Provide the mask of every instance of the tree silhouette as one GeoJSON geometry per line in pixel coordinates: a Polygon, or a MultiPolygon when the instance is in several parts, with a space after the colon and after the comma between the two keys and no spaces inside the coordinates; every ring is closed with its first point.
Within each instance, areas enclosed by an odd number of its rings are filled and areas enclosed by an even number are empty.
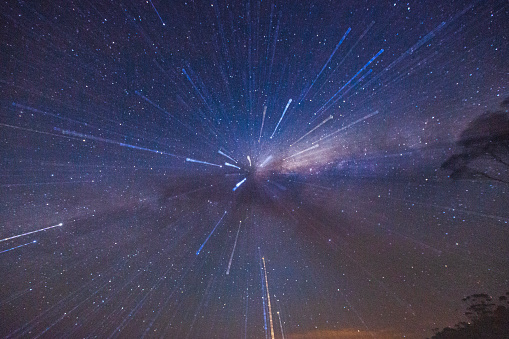
{"type": "Polygon", "coordinates": [[[486,294],[474,294],[463,299],[462,300],[468,304],[465,314],[469,320],[468,322],[460,322],[453,327],[455,328],[446,327],[441,331],[435,330],[435,334],[431,339],[457,339],[461,338],[484,339],[505,339],[509,338],[509,305],[508,301],[509,291],[506,295],[498,297],[498,304],[494,302],[490,296],[486,294]]]}
{"type": "Polygon", "coordinates": [[[461,152],[451,156],[442,164],[441,168],[451,172],[450,178],[455,179],[474,179],[481,178],[493,180],[509,184],[509,114],[507,109],[509,106],[509,96],[501,104],[502,109],[495,112],[488,112],[474,119],[461,134],[457,144],[460,148],[461,152]]]}

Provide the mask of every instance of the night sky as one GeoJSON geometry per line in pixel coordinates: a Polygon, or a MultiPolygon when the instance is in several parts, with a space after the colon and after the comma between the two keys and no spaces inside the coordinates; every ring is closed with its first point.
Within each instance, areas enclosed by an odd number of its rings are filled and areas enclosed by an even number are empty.
{"type": "Polygon", "coordinates": [[[91,1],[4,1],[0,6],[0,337],[11,338],[423,338],[433,335],[433,330],[465,321],[463,297],[477,292],[497,296],[509,291],[509,185],[500,181],[473,179],[452,180],[440,164],[457,151],[457,139],[474,118],[496,109],[509,94],[509,3],[505,1],[190,1],[91,1]]]}

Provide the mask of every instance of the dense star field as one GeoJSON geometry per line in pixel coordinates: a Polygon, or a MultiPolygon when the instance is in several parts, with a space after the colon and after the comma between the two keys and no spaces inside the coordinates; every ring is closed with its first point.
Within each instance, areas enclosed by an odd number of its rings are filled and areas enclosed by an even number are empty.
{"type": "MultiPolygon", "coordinates": [[[[475,119],[489,111],[507,112],[509,73],[509,3],[505,1],[217,1],[91,1],[8,1],[1,3],[0,135],[0,338],[51,338],[420,338],[433,336],[433,330],[465,321],[462,298],[475,292],[498,296],[509,290],[509,239],[508,158],[478,161],[478,175],[451,175],[450,167],[441,165],[462,149],[458,142],[475,119]]],[[[501,124],[487,125],[490,132],[501,124]]]]}

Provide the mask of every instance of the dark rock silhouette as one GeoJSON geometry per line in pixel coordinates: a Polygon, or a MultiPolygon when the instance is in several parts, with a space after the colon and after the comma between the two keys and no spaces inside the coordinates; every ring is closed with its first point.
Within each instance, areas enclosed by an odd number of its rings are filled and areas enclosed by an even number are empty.
{"type": "Polygon", "coordinates": [[[486,294],[474,294],[463,299],[468,305],[465,314],[469,320],[468,322],[460,322],[453,328],[447,327],[440,331],[435,330],[435,334],[431,339],[449,339],[470,338],[474,339],[478,338],[487,339],[505,339],[509,338],[509,305],[508,301],[509,291],[506,295],[498,297],[498,302],[494,302],[492,298],[486,294]]]}

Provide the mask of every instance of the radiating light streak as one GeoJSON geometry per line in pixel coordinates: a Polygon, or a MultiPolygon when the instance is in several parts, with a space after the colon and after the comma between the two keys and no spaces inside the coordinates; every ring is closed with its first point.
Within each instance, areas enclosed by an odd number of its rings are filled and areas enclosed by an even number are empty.
{"type": "Polygon", "coordinates": [[[331,103],[326,107],[325,107],[323,111],[327,110],[332,107],[335,103],[342,99],[345,95],[358,85],[365,77],[372,73],[372,69],[369,70],[364,74],[351,86],[344,92],[341,95],[334,99],[335,100],[331,103]]]}
{"type": "Polygon", "coordinates": [[[377,109],[376,111],[365,116],[345,126],[334,132],[327,135],[312,143],[313,144],[322,141],[322,140],[330,138],[330,137],[335,135],[340,132],[346,130],[346,129],[351,127],[358,123],[363,121],[369,118],[378,114],[379,112],[377,109]]]}
{"type": "Polygon", "coordinates": [[[193,136],[196,135],[202,137],[206,143],[212,146],[212,145],[205,136],[204,136],[200,133],[199,135],[196,131],[196,129],[194,129],[189,125],[176,118],[173,114],[170,113],[148,98],[141,93],[139,91],[135,90],[135,94],[139,96],[148,103],[159,110],[167,115],[172,119],[176,121],[186,128],[193,136]]]}
{"type": "Polygon", "coordinates": [[[375,21],[372,21],[360,36],[357,40],[350,48],[347,53],[346,53],[342,59],[336,66],[332,73],[330,74],[317,92],[319,93],[326,84],[329,83],[329,80],[334,74],[342,65],[345,61],[348,58],[355,48],[366,35],[371,28],[375,23],[375,21]]]}
{"type": "Polygon", "coordinates": [[[282,323],[280,313],[281,312],[277,311],[278,319],[279,317],[280,328],[282,336],[282,339],[285,339],[285,337],[282,323]]]}
{"type": "Polygon", "coordinates": [[[107,286],[108,286],[109,282],[106,282],[96,290],[96,291],[80,302],[76,304],[73,308],[63,313],[63,315],[53,322],[50,326],[46,327],[43,331],[39,333],[34,337],[32,338],[36,339],[41,337],[42,336],[61,321],[71,313],[87,302],[87,301],[91,299],[101,291],[107,286]]]}
{"type": "MultiPolygon", "coordinates": [[[[367,76],[372,73],[372,69],[369,70],[369,71],[364,74],[351,86],[344,92],[336,98],[332,97],[335,99],[332,102],[327,105],[322,106],[322,112],[326,111],[342,98],[350,91],[354,88],[367,76]]],[[[335,94],[337,94],[341,91],[347,86],[349,85],[350,81],[349,81],[335,94]]]]}
{"type": "Polygon", "coordinates": [[[34,239],[33,241],[17,246],[14,247],[6,250],[0,251],[0,254],[3,253],[16,249],[22,247],[32,244],[37,243],[36,239],[35,241],[34,239]]]}
{"type": "Polygon", "coordinates": [[[299,155],[303,153],[307,152],[320,146],[318,145],[320,144],[316,144],[306,149],[296,153],[282,160],[286,160],[285,161],[289,159],[299,155]]]}
{"type": "Polygon", "coordinates": [[[0,187],[11,187],[26,186],[30,186],[49,185],[53,185],[68,184],[72,184],[91,183],[95,183],[94,179],[90,181],[77,181],[57,182],[42,182],[38,183],[18,184],[8,184],[0,185],[0,187]]]}
{"type": "MultiPolygon", "coordinates": [[[[414,52],[432,38],[446,25],[446,22],[442,22],[425,36],[416,43],[380,72],[367,83],[369,84],[376,81],[381,78],[382,75],[390,70],[399,63],[405,58],[414,52]]],[[[464,14],[465,11],[458,13],[458,15],[464,14]]],[[[472,7],[470,6],[465,9],[468,10],[472,7]]],[[[454,20],[459,16],[457,16],[451,20],[454,20]]]]}
{"type": "Polygon", "coordinates": [[[262,163],[260,166],[262,168],[269,163],[272,158],[273,158],[272,155],[269,155],[262,163]]]}
{"type": "Polygon", "coordinates": [[[185,338],[188,339],[191,335],[192,333],[201,308],[208,305],[208,302],[210,298],[211,293],[211,289],[218,276],[214,276],[214,277],[210,279],[198,305],[197,308],[196,312],[194,314],[193,319],[190,324],[188,332],[185,338]]]}
{"type": "Polygon", "coordinates": [[[201,188],[195,189],[182,193],[180,193],[176,195],[166,198],[165,199],[169,200],[182,196],[192,193],[209,188],[215,186],[213,185],[206,185],[206,186],[201,188]]]}
{"type": "MultiPolygon", "coordinates": [[[[244,331],[244,339],[248,338],[247,337],[247,331],[248,315],[249,297],[249,285],[248,285],[246,289],[246,303],[245,314],[244,331]]],[[[248,284],[249,284],[249,280],[247,280],[248,284]]]]}
{"type": "Polygon", "coordinates": [[[251,168],[252,165],[250,156],[248,154],[247,159],[249,161],[249,165],[251,168]]]}
{"type": "MultiPolygon", "coordinates": [[[[15,336],[20,337],[26,336],[27,333],[33,333],[33,329],[51,312],[58,310],[66,304],[71,304],[78,298],[80,293],[88,288],[92,288],[93,284],[97,281],[94,277],[90,280],[79,288],[70,293],[62,299],[54,304],[44,311],[40,312],[31,320],[9,334],[5,338],[11,338],[15,336]]],[[[103,278],[98,279],[107,280],[109,279],[104,277],[113,271],[114,267],[113,265],[104,272],[103,278]]],[[[141,274],[141,270],[136,276],[141,274]]]]}
{"type": "Polygon", "coordinates": [[[290,98],[283,112],[281,117],[278,122],[274,130],[274,131],[270,137],[270,139],[272,139],[278,128],[286,112],[292,101],[290,98]]]}
{"type": "Polygon", "coordinates": [[[212,163],[207,162],[194,159],[190,158],[186,158],[186,162],[190,162],[204,164],[218,167],[222,167],[222,165],[220,165],[212,163]]]}
{"type": "MultiPolygon", "coordinates": [[[[100,131],[104,129],[93,124],[61,116],[59,114],[55,114],[51,113],[27,106],[13,102],[12,105],[23,110],[28,110],[37,113],[57,118],[58,119],[68,121],[73,123],[82,125],[90,128],[90,127],[100,131]]],[[[56,134],[39,131],[17,127],[19,129],[45,134],[68,138],[69,139],[80,139],[75,137],[68,137],[56,134]]],[[[154,103],[137,91],[134,92],[141,96],[145,100],[160,110],[173,117],[171,114],[165,111],[160,107],[154,103]]],[[[179,122],[187,128],[191,133],[195,134],[196,132],[186,125],[177,119],[173,118],[179,122]]],[[[126,135],[111,131],[107,132],[118,135],[122,137],[126,137],[126,135]]],[[[114,124],[117,124],[117,122],[113,120],[105,118],[108,121],[114,124]]],[[[88,112],[86,113],[93,116],[99,117],[98,115],[88,112]]],[[[148,140],[159,144],[156,140],[148,139],[148,140]]],[[[15,126],[6,126],[16,128],[15,126]]]]}
{"type": "Polygon", "coordinates": [[[433,204],[415,201],[413,201],[405,199],[400,199],[391,197],[387,197],[387,198],[395,200],[402,201],[409,203],[422,205],[425,206],[432,207],[440,209],[444,209],[453,212],[458,212],[473,215],[475,216],[488,218],[507,223],[509,222],[509,218],[505,216],[492,215],[473,211],[464,209],[462,208],[454,208],[443,206],[437,204],[433,204]]]}
{"type": "MultiPolygon", "coordinates": [[[[259,261],[260,267],[261,286],[262,292],[263,314],[265,335],[266,339],[268,338],[267,316],[266,313],[266,300],[265,302],[266,297],[264,279],[263,269],[261,260],[259,261]]],[[[260,250],[260,247],[258,247],[258,251],[261,258],[260,250]]]]}
{"type": "Polygon", "coordinates": [[[264,271],[265,277],[265,283],[266,287],[267,297],[269,312],[269,318],[271,335],[271,339],[273,339],[275,338],[274,334],[273,321],[271,307],[270,295],[269,290],[267,276],[266,266],[264,257],[262,257],[264,271]]]}
{"type": "Polygon", "coordinates": [[[65,117],[66,116],[61,116],[58,114],[51,113],[44,111],[28,106],[14,102],[13,101],[12,106],[19,108],[22,110],[26,110],[37,113],[56,118],[62,120],[69,121],[69,122],[87,126],[97,128],[97,127],[85,122],[65,117]]]}
{"type": "MultiPolygon", "coordinates": [[[[412,309],[410,304],[398,297],[396,293],[388,288],[387,286],[372,273],[363,266],[359,261],[349,254],[352,251],[348,249],[348,244],[344,239],[341,248],[338,245],[337,249],[342,252],[343,255],[354,263],[358,265],[361,270],[371,279],[378,283],[380,287],[386,291],[388,296],[390,293],[394,299],[401,305],[409,310],[415,317],[415,313],[412,309]]],[[[322,233],[315,227],[311,226],[312,229],[316,232],[322,237],[323,237],[322,233]]],[[[317,222],[323,226],[325,225],[319,222],[317,222]]]]}
{"type": "Polygon", "coordinates": [[[63,226],[63,223],[59,223],[59,224],[51,226],[33,231],[28,232],[14,236],[8,237],[9,238],[0,239],[0,242],[2,242],[17,238],[31,234],[37,233],[43,231],[54,228],[63,226]]]}
{"type": "Polygon", "coordinates": [[[133,149],[151,152],[158,154],[171,156],[181,158],[183,157],[171,153],[150,149],[133,145],[122,143],[114,140],[102,138],[103,137],[98,137],[77,132],[68,130],[64,130],[57,127],[54,127],[53,129],[60,132],[64,135],[69,135],[80,138],[103,142],[113,144],[124,147],[132,148],[133,149]]]}
{"type": "Polygon", "coordinates": [[[442,250],[440,250],[434,247],[416,239],[412,237],[408,236],[396,231],[390,229],[390,228],[383,226],[379,225],[378,227],[379,227],[387,231],[388,233],[395,234],[411,242],[413,242],[436,253],[437,255],[441,255],[442,254],[442,250]]]}
{"type": "Polygon", "coordinates": [[[307,185],[313,187],[317,187],[321,189],[327,190],[331,190],[331,187],[326,187],[321,185],[313,184],[305,182],[297,181],[293,181],[299,183],[300,183],[304,185],[307,185]]]}
{"type": "Polygon", "coordinates": [[[52,133],[46,132],[28,128],[25,128],[17,126],[1,123],[0,122],[0,126],[7,127],[15,129],[37,133],[46,135],[50,135],[52,136],[66,138],[66,139],[79,140],[77,137],[71,137],[63,135],[52,133]]]}
{"type": "Polygon", "coordinates": [[[298,104],[303,101],[317,80],[325,69],[340,46],[343,42],[351,30],[351,28],[349,27],[337,45],[327,61],[324,65],[321,70],[311,84],[304,95],[302,97],[298,104]]]}
{"type": "Polygon", "coordinates": [[[237,161],[220,150],[218,150],[218,153],[222,155],[235,162],[236,163],[238,163],[238,161],[237,161]]]}
{"type": "Polygon", "coordinates": [[[336,99],[332,105],[335,103],[342,97],[348,93],[351,89],[355,88],[357,84],[361,82],[365,77],[372,73],[372,71],[374,70],[370,69],[366,73],[362,75],[360,79],[346,91],[340,96],[341,97],[336,99]]]}
{"type": "Polygon", "coordinates": [[[231,164],[227,162],[223,163],[227,166],[237,168],[237,169],[241,169],[241,168],[235,165],[231,164]]]}
{"type": "Polygon", "coordinates": [[[267,106],[264,106],[262,121],[260,132],[258,143],[260,143],[262,135],[263,128],[264,124],[264,122],[266,114],[267,106]]]}
{"type": "Polygon", "coordinates": [[[323,121],[318,125],[304,135],[292,144],[291,143],[290,147],[294,145],[311,133],[317,129],[330,120],[333,119],[333,116],[331,115],[323,121]]]}
{"type": "Polygon", "coordinates": [[[139,96],[147,102],[159,110],[163,112],[172,118],[174,118],[174,116],[170,113],[148,98],[138,91],[136,90],[135,89],[134,93],[139,96]]]}
{"type": "Polygon", "coordinates": [[[211,112],[213,112],[212,108],[209,106],[206,100],[198,88],[192,80],[184,68],[182,68],[182,70],[183,74],[187,77],[188,81],[192,84],[193,87],[199,95],[203,101],[210,111],[211,112]]]}
{"type": "Polygon", "coordinates": [[[446,25],[446,22],[441,22],[440,24],[431,31],[413,46],[408,50],[409,54],[413,54],[413,52],[414,52],[432,38],[446,25]]]}
{"type": "Polygon", "coordinates": [[[241,226],[241,221],[240,221],[238,230],[236,236],[233,249],[231,254],[228,266],[226,273],[226,275],[229,275],[230,268],[232,263],[232,261],[234,254],[238,238],[241,226]]]}
{"type": "Polygon", "coordinates": [[[359,313],[353,306],[348,299],[346,294],[345,294],[338,289],[343,297],[347,303],[350,309],[355,313],[357,317],[362,323],[366,329],[369,334],[375,339],[376,339],[376,337],[366,324],[364,320],[359,313]]]}
{"type": "Polygon", "coordinates": [[[228,173],[224,175],[226,176],[224,177],[235,176],[240,176],[244,174],[242,173],[228,173]]]}
{"type": "MultiPolygon", "coordinates": [[[[271,83],[272,70],[275,57],[276,47],[277,44],[280,25],[280,21],[282,16],[282,11],[279,11],[278,15],[278,19],[274,35],[272,47],[272,54],[268,72],[265,90],[265,94],[270,92],[272,81],[271,83]]],[[[267,54],[266,59],[268,62],[270,42],[270,37],[267,41],[269,41],[269,43],[267,43],[267,54]]],[[[272,24],[271,25],[269,29],[269,38],[271,32],[272,24]]],[[[272,21],[272,9],[271,11],[271,23],[272,21]]],[[[274,8],[274,4],[272,8],[273,10],[274,8]]]]}
{"type": "MultiPolygon", "coordinates": [[[[181,289],[181,285],[185,282],[185,277],[186,277],[188,273],[192,271],[192,266],[188,266],[188,267],[179,277],[179,279],[173,287],[173,290],[171,291],[161,307],[159,307],[157,312],[150,323],[146,328],[145,331],[141,337],[142,338],[146,337],[154,323],[169,303],[173,296],[177,291],[181,289]]],[[[166,272],[163,276],[165,280],[166,276],[166,272]]],[[[164,331],[161,333],[164,333],[169,325],[168,325],[164,331]]]]}
{"type": "Polygon", "coordinates": [[[327,109],[326,106],[346,87],[361,73],[379,56],[384,52],[384,49],[381,49],[378,53],[369,60],[355,75],[348,80],[346,84],[341,87],[327,102],[321,106],[321,108],[313,115],[317,115],[319,113],[321,113],[327,109]]]}
{"type": "Polygon", "coordinates": [[[203,244],[201,245],[199,249],[196,253],[196,255],[199,255],[200,252],[203,248],[206,243],[212,235],[227,213],[226,210],[223,215],[207,238],[205,240],[203,244]]]}
{"type": "Polygon", "coordinates": [[[286,187],[274,181],[267,180],[267,182],[268,182],[274,185],[278,188],[283,191],[286,191],[287,189],[286,187]]]}
{"type": "Polygon", "coordinates": [[[152,6],[160,20],[163,26],[165,26],[165,24],[159,13],[152,2],[152,0],[149,0],[152,6]]]}
{"type": "Polygon", "coordinates": [[[239,181],[233,189],[233,191],[236,191],[237,188],[244,183],[247,179],[248,178],[244,178],[244,180],[243,178],[240,182],[239,181]]]}

